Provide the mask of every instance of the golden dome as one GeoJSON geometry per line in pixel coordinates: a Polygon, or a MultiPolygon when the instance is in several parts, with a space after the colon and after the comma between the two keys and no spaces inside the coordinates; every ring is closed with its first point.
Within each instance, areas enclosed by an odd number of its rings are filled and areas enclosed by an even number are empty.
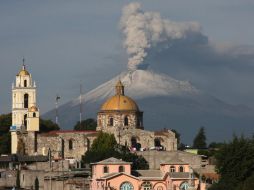
{"type": "Polygon", "coordinates": [[[107,100],[101,107],[101,111],[112,111],[110,110],[117,111],[139,111],[139,109],[137,105],[134,100],[133,100],[129,97],[122,95],[115,95],[107,100]]]}
{"type": "Polygon", "coordinates": [[[29,108],[28,111],[30,112],[34,112],[38,111],[38,108],[35,106],[33,106],[29,108]]]}
{"type": "Polygon", "coordinates": [[[31,74],[26,70],[25,65],[24,64],[22,67],[22,68],[17,75],[18,76],[26,76],[31,74]]]}
{"type": "Polygon", "coordinates": [[[139,111],[139,109],[135,101],[133,100],[129,97],[124,95],[124,87],[121,81],[119,80],[116,85],[115,87],[116,95],[115,95],[107,100],[101,107],[101,111],[139,111]]]}

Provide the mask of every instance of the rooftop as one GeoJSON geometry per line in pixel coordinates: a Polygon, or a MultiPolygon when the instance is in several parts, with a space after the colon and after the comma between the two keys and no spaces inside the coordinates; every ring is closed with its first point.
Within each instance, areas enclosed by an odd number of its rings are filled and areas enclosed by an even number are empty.
{"type": "Polygon", "coordinates": [[[131,164],[131,162],[126,162],[120,159],[114,158],[115,157],[110,157],[110,158],[100,161],[96,163],[91,163],[94,164],[131,164]]]}

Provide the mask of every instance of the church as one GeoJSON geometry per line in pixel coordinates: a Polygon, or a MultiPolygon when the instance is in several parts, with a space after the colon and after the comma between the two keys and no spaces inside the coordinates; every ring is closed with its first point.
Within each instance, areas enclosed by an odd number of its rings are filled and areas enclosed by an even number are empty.
{"type": "Polygon", "coordinates": [[[36,92],[37,87],[24,63],[21,69],[16,76],[16,80],[12,86],[12,126],[10,127],[11,137],[11,150],[12,154],[22,153],[28,155],[47,155],[50,153],[54,159],[70,159],[79,162],[84,154],[91,146],[99,131],[110,133],[114,135],[118,142],[118,143],[129,147],[131,151],[162,150],[170,151],[177,150],[177,140],[174,133],[170,130],[154,131],[156,132],[144,130],[143,121],[143,113],[139,108],[136,102],[131,98],[125,95],[124,86],[120,79],[115,86],[115,95],[111,97],[103,103],[97,115],[97,126],[96,131],[81,131],[65,130],[53,131],[46,133],[41,133],[39,120],[40,114],[36,99],[36,92]]]}

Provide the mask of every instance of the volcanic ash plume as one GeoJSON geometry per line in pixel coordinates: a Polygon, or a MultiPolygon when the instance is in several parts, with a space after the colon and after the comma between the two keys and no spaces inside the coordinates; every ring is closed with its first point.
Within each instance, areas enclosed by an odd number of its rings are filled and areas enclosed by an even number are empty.
{"type": "Polygon", "coordinates": [[[152,48],[163,44],[169,47],[173,41],[180,40],[190,40],[197,39],[199,36],[202,37],[201,28],[199,24],[195,22],[174,22],[170,20],[166,19],[162,19],[159,13],[153,12],[145,12],[141,9],[141,5],[138,3],[131,3],[123,8],[120,26],[125,38],[124,42],[124,46],[126,49],[129,56],[128,65],[129,69],[135,70],[141,66],[148,54],[148,50],[152,52],[152,48]]]}

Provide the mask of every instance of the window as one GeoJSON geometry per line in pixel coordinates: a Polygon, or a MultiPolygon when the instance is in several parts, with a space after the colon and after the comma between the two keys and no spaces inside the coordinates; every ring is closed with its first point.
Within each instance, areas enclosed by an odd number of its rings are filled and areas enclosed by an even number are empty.
{"type": "Polygon", "coordinates": [[[33,116],[34,117],[36,117],[36,113],[34,111],[33,116]]]}
{"type": "Polygon", "coordinates": [[[29,98],[28,94],[24,94],[24,108],[28,108],[28,96],[29,98]]]}
{"type": "Polygon", "coordinates": [[[189,189],[189,185],[188,182],[183,182],[180,186],[180,190],[185,190],[189,189]]]}
{"type": "Polygon", "coordinates": [[[147,182],[142,183],[141,188],[142,186],[142,190],[151,190],[152,188],[152,187],[151,183],[147,181],[147,182]]]}
{"type": "Polygon", "coordinates": [[[109,120],[109,125],[112,126],[113,126],[114,122],[113,118],[111,117],[109,120]]]}
{"type": "Polygon", "coordinates": [[[24,87],[27,87],[27,80],[24,80],[24,87]]]}
{"type": "Polygon", "coordinates": [[[184,167],[183,166],[179,166],[179,172],[184,172],[184,167]]]}
{"type": "Polygon", "coordinates": [[[170,168],[170,172],[173,172],[171,173],[175,172],[175,166],[171,166],[170,168]]]}
{"type": "Polygon", "coordinates": [[[124,166],[119,166],[119,172],[125,172],[125,170],[124,166]]]}
{"type": "Polygon", "coordinates": [[[103,169],[103,173],[109,173],[109,169],[108,166],[104,166],[103,169]]]}
{"type": "Polygon", "coordinates": [[[69,141],[69,150],[72,150],[73,148],[73,140],[71,138],[69,141]]]}
{"type": "Polygon", "coordinates": [[[125,182],[120,185],[120,190],[133,190],[134,189],[133,185],[129,182],[125,182]]]}
{"type": "Polygon", "coordinates": [[[128,126],[128,118],[129,117],[125,116],[124,121],[124,126],[128,126]]]}

